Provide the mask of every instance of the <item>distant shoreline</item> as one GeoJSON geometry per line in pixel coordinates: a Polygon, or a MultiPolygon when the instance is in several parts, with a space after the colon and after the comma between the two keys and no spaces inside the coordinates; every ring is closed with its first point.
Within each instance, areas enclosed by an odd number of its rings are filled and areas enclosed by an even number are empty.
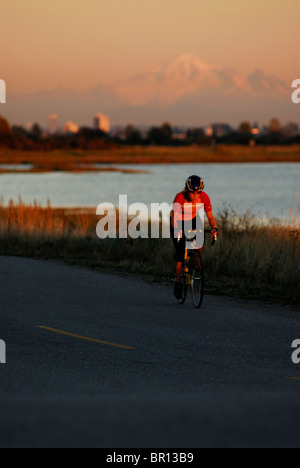
{"type": "Polygon", "coordinates": [[[171,164],[201,164],[263,163],[300,163],[300,145],[286,146],[258,146],[254,147],[218,145],[219,146],[207,147],[192,146],[186,147],[142,147],[130,146],[118,147],[108,150],[91,151],[85,150],[58,150],[49,152],[12,150],[4,149],[0,150],[0,174],[9,173],[34,173],[55,172],[59,171],[80,173],[87,172],[98,172],[115,171],[135,173],[146,172],[133,169],[126,169],[108,166],[125,164],[132,165],[171,164]],[[96,165],[108,165],[107,167],[100,167],[96,165]]]}

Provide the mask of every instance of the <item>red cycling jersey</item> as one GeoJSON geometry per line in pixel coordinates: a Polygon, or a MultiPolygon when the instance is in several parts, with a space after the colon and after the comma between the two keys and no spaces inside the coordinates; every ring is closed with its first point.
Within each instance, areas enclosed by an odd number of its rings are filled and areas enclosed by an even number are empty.
{"type": "Polygon", "coordinates": [[[202,191],[200,195],[200,201],[197,202],[197,204],[193,204],[188,198],[188,193],[184,191],[177,194],[174,200],[173,205],[173,209],[175,221],[181,220],[184,221],[188,221],[196,217],[198,212],[202,208],[203,204],[206,213],[212,212],[212,207],[211,202],[209,197],[206,193],[202,191]]]}

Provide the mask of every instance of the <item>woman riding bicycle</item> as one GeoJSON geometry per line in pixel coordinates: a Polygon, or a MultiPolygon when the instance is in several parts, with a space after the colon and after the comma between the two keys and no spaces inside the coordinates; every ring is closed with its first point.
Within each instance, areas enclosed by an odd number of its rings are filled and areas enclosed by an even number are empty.
{"type": "Polygon", "coordinates": [[[184,224],[184,222],[189,222],[189,225],[196,226],[199,208],[204,207],[209,223],[210,223],[212,236],[216,235],[219,232],[216,221],[213,215],[211,202],[209,197],[204,191],[204,181],[199,176],[193,175],[188,178],[184,190],[176,195],[173,204],[173,209],[171,213],[171,234],[174,244],[176,252],[175,258],[176,264],[176,280],[174,294],[177,299],[180,299],[182,295],[182,288],[183,288],[181,280],[182,268],[185,256],[186,242],[184,224]]]}

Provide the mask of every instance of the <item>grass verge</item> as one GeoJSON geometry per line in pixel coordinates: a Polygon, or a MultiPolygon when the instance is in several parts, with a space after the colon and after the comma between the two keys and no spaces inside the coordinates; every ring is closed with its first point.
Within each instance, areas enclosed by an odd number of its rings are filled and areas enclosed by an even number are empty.
{"type": "MultiPolygon", "coordinates": [[[[158,281],[170,281],[174,273],[174,255],[172,242],[168,239],[98,239],[96,235],[96,226],[99,219],[92,211],[44,208],[37,205],[26,205],[20,200],[18,204],[10,202],[8,206],[0,206],[0,255],[4,255],[61,260],[70,263],[97,269],[106,269],[117,272],[128,272],[144,275],[158,281]]],[[[231,209],[225,208],[218,215],[221,233],[217,246],[212,247],[207,243],[203,252],[206,280],[206,293],[254,299],[274,301],[283,304],[300,304],[299,282],[300,278],[300,255],[299,230],[271,222],[267,225],[258,224],[249,212],[240,217],[231,209]]]]}

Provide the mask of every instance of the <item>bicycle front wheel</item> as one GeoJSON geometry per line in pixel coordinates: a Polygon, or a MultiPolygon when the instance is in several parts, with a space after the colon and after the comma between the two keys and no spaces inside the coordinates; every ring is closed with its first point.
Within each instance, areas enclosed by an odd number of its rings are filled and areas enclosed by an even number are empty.
{"type": "Polygon", "coordinates": [[[183,272],[181,277],[182,289],[182,297],[179,299],[178,300],[179,304],[182,305],[184,304],[186,299],[187,293],[186,275],[185,272],[183,272]]]}
{"type": "Polygon", "coordinates": [[[191,273],[191,287],[193,303],[195,308],[199,309],[202,305],[204,290],[204,283],[203,264],[200,252],[194,250],[194,260],[191,273]]]}

